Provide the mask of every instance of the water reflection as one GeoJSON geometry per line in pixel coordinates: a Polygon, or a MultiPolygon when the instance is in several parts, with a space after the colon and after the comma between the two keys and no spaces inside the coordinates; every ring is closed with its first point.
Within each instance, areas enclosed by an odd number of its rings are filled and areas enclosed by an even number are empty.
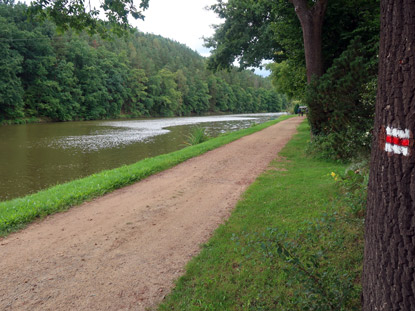
{"type": "Polygon", "coordinates": [[[200,124],[205,127],[210,135],[215,136],[220,133],[248,127],[253,123],[260,123],[276,117],[281,114],[257,114],[253,115],[240,115],[204,117],[174,118],[143,120],[75,122],[24,125],[0,127],[0,200],[5,200],[35,192],[53,185],[89,175],[103,170],[133,163],[145,158],[177,150],[184,147],[183,143],[191,128],[200,124]]]}
{"type": "Polygon", "coordinates": [[[234,115],[230,116],[189,117],[179,118],[158,119],[148,120],[139,120],[115,121],[96,123],[97,129],[91,133],[87,135],[67,136],[62,138],[57,138],[51,141],[49,146],[53,148],[61,148],[65,149],[74,148],[78,148],[85,152],[97,151],[101,149],[116,148],[138,142],[148,142],[151,138],[171,132],[170,128],[180,126],[196,124],[207,124],[208,130],[212,132],[210,124],[217,123],[223,123],[220,128],[222,132],[233,130],[243,127],[244,121],[256,120],[256,118],[245,115],[234,115]]]}

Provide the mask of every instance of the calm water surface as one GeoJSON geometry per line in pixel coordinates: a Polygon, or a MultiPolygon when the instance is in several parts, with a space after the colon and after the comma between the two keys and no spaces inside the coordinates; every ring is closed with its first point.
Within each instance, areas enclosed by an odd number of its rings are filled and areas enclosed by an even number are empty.
{"type": "Polygon", "coordinates": [[[21,125],[0,127],[0,201],[26,195],[51,186],[99,172],[105,169],[110,169],[137,162],[142,159],[174,151],[184,147],[183,143],[193,127],[201,125],[207,129],[208,134],[215,136],[221,133],[248,127],[253,123],[261,123],[277,117],[282,114],[258,114],[179,118],[170,118],[142,120],[70,122],[21,125]]]}

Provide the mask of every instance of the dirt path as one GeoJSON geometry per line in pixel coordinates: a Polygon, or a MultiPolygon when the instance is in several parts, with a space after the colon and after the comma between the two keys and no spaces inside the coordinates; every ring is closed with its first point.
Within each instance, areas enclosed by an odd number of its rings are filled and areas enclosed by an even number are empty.
{"type": "Polygon", "coordinates": [[[0,310],[143,310],[156,304],[169,292],[175,279],[181,275],[188,260],[199,252],[199,245],[207,241],[214,229],[227,218],[242,193],[269,164],[294,133],[302,118],[297,117],[285,121],[183,163],[169,170],[63,213],[52,216],[0,241],[0,310]]]}

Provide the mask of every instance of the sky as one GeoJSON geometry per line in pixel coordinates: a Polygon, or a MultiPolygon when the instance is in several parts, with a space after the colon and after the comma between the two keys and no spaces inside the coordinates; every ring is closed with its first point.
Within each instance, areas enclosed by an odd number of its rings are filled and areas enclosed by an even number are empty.
{"type": "MultiPolygon", "coordinates": [[[[224,21],[219,19],[214,12],[205,9],[206,7],[216,3],[216,0],[149,0],[149,9],[144,11],[145,18],[144,21],[140,20],[131,20],[131,24],[136,27],[141,31],[145,33],[150,33],[163,36],[181,43],[196,51],[201,55],[205,57],[209,56],[209,50],[203,46],[204,42],[202,37],[209,37],[213,35],[214,31],[212,27],[213,24],[219,24],[224,21]]],[[[255,72],[266,77],[269,73],[269,71],[256,69],[255,72]]]]}
{"type": "Polygon", "coordinates": [[[136,27],[141,31],[158,35],[177,41],[186,45],[193,50],[197,51],[201,56],[209,56],[209,50],[203,47],[204,42],[202,37],[209,37],[213,35],[214,31],[211,26],[213,24],[219,24],[221,21],[214,12],[204,9],[217,2],[213,0],[150,0],[148,9],[144,11],[145,21],[137,20],[131,21],[132,25],[136,27]]]}

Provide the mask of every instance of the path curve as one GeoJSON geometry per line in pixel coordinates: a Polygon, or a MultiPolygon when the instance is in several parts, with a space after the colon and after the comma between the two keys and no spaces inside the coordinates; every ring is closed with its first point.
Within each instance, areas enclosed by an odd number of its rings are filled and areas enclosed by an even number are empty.
{"type": "Polygon", "coordinates": [[[0,240],[0,310],[144,310],[159,303],[171,289],[174,281],[184,272],[184,266],[199,250],[199,245],[207,241],[217,226],[227,218],[243,192],[270,163],[295,132],[296,128],[303,118],[295,117],[282,122],[192,159],[161,173],[65,212],[51,216],[42,221],[31,225],[26,229],[0,240]]]}

